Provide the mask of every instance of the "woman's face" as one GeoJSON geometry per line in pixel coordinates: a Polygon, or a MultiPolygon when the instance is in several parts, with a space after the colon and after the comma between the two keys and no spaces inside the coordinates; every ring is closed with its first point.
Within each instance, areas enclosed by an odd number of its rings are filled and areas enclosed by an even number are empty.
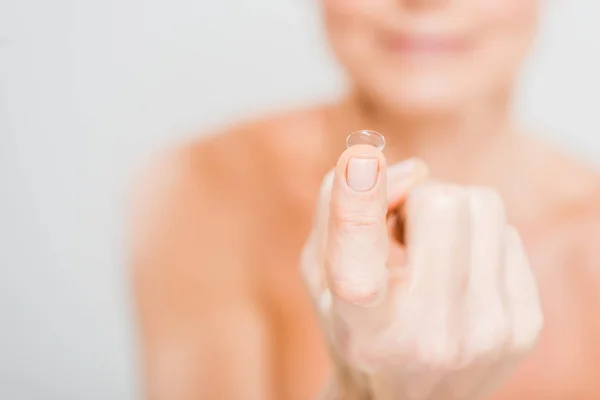
{"type": "Polygon", "coordinates": [[[491,100],[507,94],[513,84],[522,60],[528,49],[534,35],[538,13],[538,0],[322,0],[328,32],[333,49],[358,90],[369,96],[370,100],[394,113],[410,114],[451,112],[465,106],[491,100]]]}

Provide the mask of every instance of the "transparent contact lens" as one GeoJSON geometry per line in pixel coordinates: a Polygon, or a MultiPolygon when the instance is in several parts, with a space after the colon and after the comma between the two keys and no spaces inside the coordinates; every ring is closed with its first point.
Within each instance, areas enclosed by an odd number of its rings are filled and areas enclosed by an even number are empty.
{"type": "Polygon", "coordinates": [[[375,131],[369,130],[360,130],[362,131],[357,131],[349,135],[346,140],[346,144],[347,148],[357,145],[369,145],[375,147],[381,151],[385,148],[385,139],[383,135],[375,131]]]}

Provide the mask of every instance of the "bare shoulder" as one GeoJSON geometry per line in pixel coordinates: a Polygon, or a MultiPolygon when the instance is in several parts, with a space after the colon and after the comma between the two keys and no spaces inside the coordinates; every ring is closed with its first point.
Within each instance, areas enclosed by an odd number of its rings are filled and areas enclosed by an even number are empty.
{"type": "MultiPolygon", "coordinates": [[[[594,171],[575,163],[573,167],[566,164],[566,172],[570,172],[572,182],[563,186],[578,194],[565,204],[563,222],[560,226],[559,236],[566,245],[565,257],[561,276],[565,285],[571,288],[572,304],[579,305],[573,310],[583,318],[582,326],[585,326],[581,338],[586,344],[588,350],[597,353],[600,349],[600,180],[600,176],[594,171]]],[[[589,371],[596,369],[591,365],[589,371]]]]}
{"type": "Polygon", "coordinates": [[[213,186],[217,183],[218,193],[227,187],[219,183],[238,174],[251,174],[259,168],[279,158],[285,158],[292,148],[295,154],[302,150],[302,143],[307,143],[306,149],[310,147],[311,133],[315,133],[320,129],[321,119],[321,109],[314,108],[292,111],[250,120],[235,125],[204,132],[197,139],[156,155],[142,173],[138,183],[144,186],[159,184],[161,188],[165,183],[198,184],[213,186]]]}
{"type": "Polygon", "coordinates": [[[258,193],[266,187],[272,187],[282,181],[278,178],[283,171],[287,173],[304,162],[309,162],[322,137],[323,127],[323,109],[319,108],[295,110],[252,120],[224,129],[206,139],[200,139],[190,145],[190,154],[196,164],[197,172],[202,175],[201,181],[210,182],[212,187],[220,194],[233,200],[231,191],[250,191],[246,194],[258,193]]]}
{"type": "Polygon", "coordinates": [[[572,157],[550,148],[545,148],[542,152],[539,160],[546,178],[539,179],[544,182],[542,192],[549,200],[552,217],[548,219],[550,224],[548,230],[554,240],[549,240],[550,247],[563,248],[566,256],[569,261],[569,269],[575,274],[580,274],[581,284],[586,286],[590,285],[600,290],[600,174],[591,167],[572,157]]]}
{"type": "Polygon", "coordinates": [[[534,178],[535,191],[548,211],[548,219],[549,224],[546,228],[553,227],[559,229],[578,226],[590,216],[597,214],[600,208],[600,173],[576,158],[544,142],[531,137],[526,137],[525,142],[528,157],[531,163],[531,174],[534,178]]]}
{"type": "Polygon", "coordinates": [[[302,159],[306,163],[309,153],[313,153],[322,129],[322,109],[316,108],[289,112],[254,120],[214,132],[207,136],[157,155],[142,172],[136,182],[133,195],[132,225],[134,253],[145,255],[159,243],[163,246],[176,238],[179,248],[185,243],[180,239],[188,237],[196,243],[213,243],[212,252],[222,257],[232,252],[223,252],[221,247],[235,243],[244,221],[252,217],[252,207],[265,207],[274,193],[287,191],[285,177],[301,164],[294,161],[302,159]]]}
{"type": "MultiPolygon", "coordinates": [[[[547,322],[548,330],[544,340],[552,341],[557,337],[571,343],[562,347],[561,359],[571,359],[571,378],[578,382],[578,390],[597,387],[593,371],[597,370],[595,355],[600,349],[600,175],[591,167],[571,157],[553,149],[546,149],[544,143],[535,149],[539,173],[536,180],[540,194],[536,203],[546,209],[536,240],[528,248],[537,278],[547,322]],[[574,354],[579,354],[575,360],[568,358],[574,354]]],[[[586,394],[577,398],[593,398],[586,394]]]]}
{"type": "Polygon", "coordinates": [[[550,164],[547,172],[552,178],[549,190],[553,191],[559,218],[566,228],[575,229],[583,234],[591,229],[600,229],[600,173],[589,166],[567,155],[557,154],[555,158],[555,162],[550,164]]]}

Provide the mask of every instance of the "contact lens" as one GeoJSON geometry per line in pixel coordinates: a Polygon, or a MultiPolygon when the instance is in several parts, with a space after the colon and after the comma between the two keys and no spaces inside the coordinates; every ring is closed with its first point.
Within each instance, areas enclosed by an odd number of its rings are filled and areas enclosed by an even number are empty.
{"type": "Polygon", "coordinates": [[[385,139],[383,135],[375,131],[369,130],[361,130],[353,133],[348,136],[346,140],[346,144],[347,148],[357,145],[369,145],[375,147],[381,151],[385,148],[385,139]]]}

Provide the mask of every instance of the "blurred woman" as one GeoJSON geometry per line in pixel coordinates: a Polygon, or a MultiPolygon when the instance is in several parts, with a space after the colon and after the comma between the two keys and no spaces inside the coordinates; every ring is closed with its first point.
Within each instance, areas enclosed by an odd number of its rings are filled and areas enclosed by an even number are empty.
{"type": "Polygon", "coordinates": [[[140,186],[135,218],[134,280],[143,356],[145,393],[151,399],[358,399],[581,399],[600,399],[600,236],[600,188],[597,175],[518,129],[510,113],[518,72],[534,38],[540,6],[538,0],[321,0],[330,45],[349,77],[349,94],[338,102],[253,121],[180,149],[157,163],[140,186]],[[384,132],[388,143],[383,154],[376,147],[360,145],[345,150],[345,136],[362,128],[384,132]]]}

